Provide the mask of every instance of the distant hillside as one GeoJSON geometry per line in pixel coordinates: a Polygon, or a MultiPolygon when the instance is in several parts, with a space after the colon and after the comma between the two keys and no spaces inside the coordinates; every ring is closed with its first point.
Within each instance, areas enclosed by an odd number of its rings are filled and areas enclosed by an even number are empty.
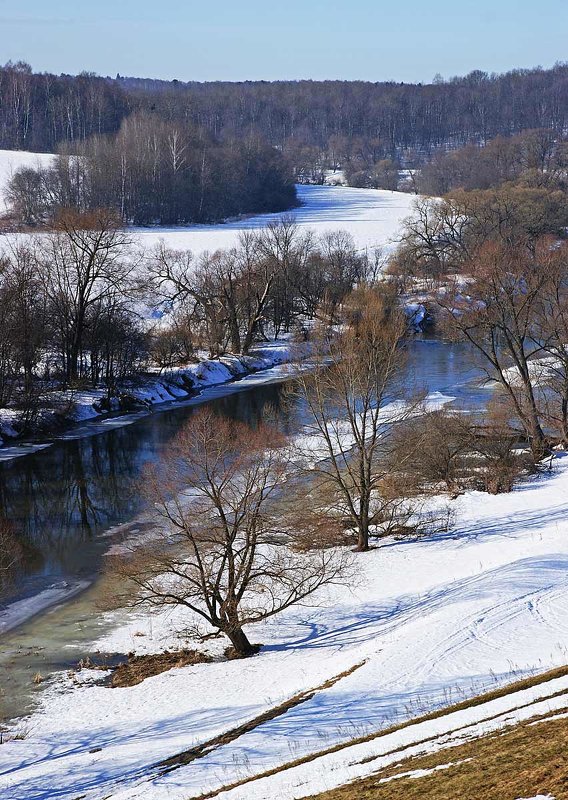
{"type": "Polygon", "coordinates": [[[26,63],[10,64],[0,68],[0,149],[21,149],[52,152],[62,143],[75,143],[99,134],[115,134],[128,116],[139,112],[154,115],[165,122],[198,129],[218,141],[230,143],[252,138],[278,148],[287,157],[296,175],[313,182],[322,182],[325,169],[349,165],[352,172],[373,171],[378,185],[389,189],[397,168],[418,166],[430,160],[433,153],[474,143],[481,145],[498,136],[510,136],[526,130],[547,129],[562,138],[568,130],[568,64],[558,64],[550,69],[522,69],[498,75],[475,71],[466,76],[426,84],[376,83],[356,81],[198,82],[165,81],[134,77],[103,78],[88,73],[77,76],[37,74],[26,63]]]}
{"type": "Polygon", "coordinates": [[[118,77],[116,82],[129,95],[130,101],[165,114],[190,119],[217,134],[232,135],[255,128],[273,144],[283,146],[293,140],[303,145],[335,150],[346,146],[342,139],[358,140],[355,145],[380,147],[385,155],[392,156],[405,150],[417,149],[423,153],[448,143],[457,146],[473,141],[482,143],[497,135],[510,135],[527,129],[550,128],[563,134],[568,124],[568,64],[559,64],[551,69],[514,70],[503,75],[491,75],[480,71],[430,84],[376,83],[357,81],[313,81],[185,83],[118,77]]]}

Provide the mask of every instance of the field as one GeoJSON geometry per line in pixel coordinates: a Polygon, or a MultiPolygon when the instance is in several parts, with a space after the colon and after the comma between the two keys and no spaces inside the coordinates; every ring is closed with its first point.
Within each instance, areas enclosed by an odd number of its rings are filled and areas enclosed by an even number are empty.
{"type": "MultiPolygon", "coordinates": [[[[317,234],[340,229],[350,232],[358,249],[390,248],[399,234],[401,222],[411,214],[414,195],[397,192],[330,186],[298,186],[298,196],[302,205],[291,212],[302,228],[312,230],[317,234]]],[[[143,248],[152,248],[161,238],[173,249],[190,249],[197,253],[231,247],[237,243],[239,234],[242,230],[257,229],[281,216],[277,214],[266,214],[214,225],[196,225],[185,228],[133,228],[132,232],[143,248]]],[[[52,155],[0,150],[0,208],[5,205],[5,195],[6,183],[18,167],[49,163],[52,155]]]]}
{"type": "MultiPolygon", "coordinates": [[[[357,248],[361,250],[379,248],[389,251],[400,234],[401,222],[411,214],[415,197],[410,194],[388,191],[325,186],[307,186],[299,185],[298,197],[302,205],[291,212],[300,227],[320,235],[328,231],[345,230],[353,236],[357,248]]],[[[258,229],[281,215],[268,214],[211,226],[197,225],[186,228],[134,229],[143,247],[150,248],[162,239],[173,249],[190,249],[196,253],[235,246],[241,231],[258,229]]]]}

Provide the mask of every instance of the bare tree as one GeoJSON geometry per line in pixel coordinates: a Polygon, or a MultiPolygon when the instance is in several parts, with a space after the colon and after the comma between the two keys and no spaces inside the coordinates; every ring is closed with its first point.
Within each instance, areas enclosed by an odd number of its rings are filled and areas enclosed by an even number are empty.
{"type": "MultiPolygon", "coordinates": [[[[172,466],[160,466],[150,482],[150,494],[164,524],[159,538],[151,544],[140,546],[118,563],[118,570],[139,592],[134,598],[129,592],[125,599],[132,604],[147,603],[157,607],[182,606],[194,613],[202,622],[227,636],[238,655],[250,655],[256,651],[244,630],[245,626],[262,621],[307,598],[323,585],[341,580],[347,558],[333,549],[321,549],[307,554],[294,549],[296,532],[290,529],[285,516],[271,514],[271,501],[277,494],[289,468],[285,439],[270,427],[262,425],[253,430],[244,424],[217,417],[210,411],[200,411],[189,422],[178,440],[172,466]],[[180,477],[188,490],[178,494],[180,477]]],[[[201,635],[202,628],[197,624],[194,631],[201,635]]]]}
{"type": "Polygon", "coordinates": [[[507,245],[501,242],[487,242],[478,255],[468,266],[470,277],[465,286],[455,282],[452,290],[440,295],[438,303],[455,333],[472,344],[486,366],[489,377],[497,381],[508,395],[529,441],[535,461],[541,459],[547,448],[546,436],[543,431],[530,360],[543,352],[542,344],[535,340],[535,313],[541,302],[547,278],[537,255],[526,247],[507,245]]]}
{"type": "Polygon", "coordinates": [[[536,364],[532,367],[538,374],[538,381],[544,389],[539,396],[540,405],[544,407],[544,413],[547,425],[557,431],[562,444],[568,447],[568,248],[566,243],[545,239],[538,243],[537,252],[542,271],[546,279],[540,301],[536,308],[535,323],[532,335],[534,347],[542,348],[544,360],[540,365],[536,364]]]}
{"type": "Polygon", "coordinates": [[[417,491],[439,491],[442,484],[450,493],[458,493],[464,484],[464,479],[469,478],[468,469],[474,444],[474,434],[471,422],[466,415],[441,409],[437,409],[401,423],[395,434],[396,445],[393,449],[394,457],[391,468],[396,471],[401,463],[408,491],[413,488],[417,491]]]}
{"type": "Polygon", "coordinates": [[[49,330],[47,300],[38,265],[37,251],[32,242],[7,238],[0,261],[0,405],[16,400],[23,411],[22,420],[26,426],[32,420],[41,392],[37,374],[41,358],[49,339],[49,330]]]}
{"type": "Polygon", "coordinates": [[[359,552],[368,550],[370,526],[385,522],[398,502],[389,492],[387,470],[381,464],[385,458],[393,426],[401,421],[409,411],[409,406],[396,401],[404,398],[399,380],[402,372],[402,339],[405,333],[405,320],[395,305],[376,289],[360,289],[347,300],[348,324],[341,333],[323,338],[315,371],[298,378],[297,385],[306,403],[309,414],[309,444],[303,455],[323,494],[335,498],[329,506],[333,513],[341,512],[357,532],[359,552]],[[316,444],[315,456],[310,452],[314,436],[316,444]]]}
{"type": "Polygon", "coordinates": [[[17,538],[13,525],[7,520],[0,520],[0,597],[9,587],[13,581],[15,572],[23,557],[23,549],[17,538]]]}
{"type": "Polygon", "coordinates": [[[289,331],[296,314],[298,276],[304,272],[308,261],[314,250],[314,238],[311,232],[301,233],[293,215],[284,215],[276,221],[270,223],[258,233],[258,253],[265,261],[268,268],[274,276],[272,291],[271,320],[274,336],[278,337],[282,331],[289,331]]]}
{"type": "Polygon", "coordinates": [[[65,366],[66,381],[71,382],[78,377],[89,311],[96,304],[116,293],[126,294],[129,279],[134,267],[132,252],[127,254],[126,250],[130,242],[130,237],[120,229],[120,220],[113,212],[102,210],[83,214],[72,211],[64,211],[58,219],[55,233],[41,239],[43,269],[46,279],[46,290],[59,334],[61,350],[65,366]]]}
{"type": "Polygon", "coordinates": [[[509,396],[503,393],[495,395],[482,418],[473,421],[472,428],[474,435],[472,441],[475,453],[481,460],[477,466],[478,476],[482,482],[482,488],[489,493],[496,494],[504,492],[510,492],[522,473],[534,467],[528,454],[519,450],[520,439],[519,433],[512,428],[510,423],[512,410],[509,396]]]}

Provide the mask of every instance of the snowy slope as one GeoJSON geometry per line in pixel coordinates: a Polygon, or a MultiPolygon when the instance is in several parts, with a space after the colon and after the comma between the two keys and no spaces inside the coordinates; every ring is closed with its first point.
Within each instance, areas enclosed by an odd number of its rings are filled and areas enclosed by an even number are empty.
{"type": "MultiPolygon", "coordinates": [[[[22,725],[29,733],[24,741],[10,741],[0,748],[0,795],[10,800],[74,797],[158,800],[186,800],[366,734],[510,681],[529,672],[567,663],[568,642],[568,458],[559,458],[552,474],[528,480],[510,495],[491,496],[473,492],[460,499],[456,533],[414,541],[388,541],[380,549],[358,556],[361,576],[356,586],[333,589],[314,606],[292,609],[251,632],[253,640],[266,643],[258,656],[246,660],[199,665],[171,671],[132,688],[112,690],[92,683],[101,673],[80,673],[76,679],[62,675],[44,690],[42,709],[22,725]],[[152,764],[208,740],[312,688],[313,696],[183,767],[160,776],[152,764]],[[316,687],[350,669],[355,670],[325,689],[316,687]]],[[[355,750],[349,748],[222,795],[232,800],[258,798],[281,800],[305,796],[377,769],[382,763],[363,762],[366,757],[382,757],[393,743],[378,739],[355,750]]],[[[184,644],[182,614],[134,617],[97,645],[106,650],[150,652],[184,644]]],[[[482,726],[495,714],[503,725],[517,716],[505,702],[446,723],[431,723],[425,733],[438,736],[465,726],[482,726]]],[[[535,689],[527,701],[534,705],[531,714],[568,706],[568,680],[562,679],[550,692],[535,689]],[[560,691],[554,700],[542,699],[560,691]]],[[[424,730],[393,740],[399,749],[417,742],[424,730]]]]}
{"type": "Polygon", "coordinates": [[[7,184],[16,170],[22,167],[36,167],[39,165],[48,165],[54,157],[52,154],[36,153],[22,151],[0,150],[0,214],[4,211],[6,206],[5,195],[7,184]]]}
{"type": "MultiPolygon", "coordinates": [[[[291,212],[301,228],[312,230],[317,234],[340,229],[351,233],[358,249],[381,247],[389,250],[399,235],[402,221],[411,214],[415,199],[414,195],[383,190],[359,189],[337,186],[314,186],[298,185],[298,196],[303,205],[291,212]]],[[[239,234],[242,230],[257,229],[278,218],[281,214],[267,214],[252,217],[245,220],[214,225],[198,225],[185,228],[134,229],[145,247],[152,247],[162,238],[170,248],[192,250],[197,253],[232,247],[237,243],[239,234]]]]}
{"type": "MultiPolygon", "coordinates": [[[[568,709],[568,677],[551,680],[530,689],[523,690],[431,720],[416,723],[405,728],[325,755],[320,758],[230,790],[221,792],[218,797],[222,800],[280,800],[305,797],[307,792],[323,792],[367,776],[407,758],[445,750],[525,721],[551,715],[554,711],[568,709]]],[[[451,762],[429,770],[406,772],[378,780],[377,785],[404,776],[417,778],[461,762],[451,762]]],[[[114,798],[142,797],[141,793],[129,791],[116,794],[114,798]]],[[[556,800],[552,796],[541,796],[525,800],[556,800]]],[[[165,792],[159,795],[155,791],[150,797],[170,797],[165,792]]]]}

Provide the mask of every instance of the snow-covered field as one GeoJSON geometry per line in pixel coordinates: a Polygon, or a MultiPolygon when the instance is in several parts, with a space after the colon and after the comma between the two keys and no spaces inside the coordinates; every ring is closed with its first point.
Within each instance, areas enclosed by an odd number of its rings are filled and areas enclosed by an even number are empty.
{"type": "MultiPolygon", "coordinates": [[[[357,249],[376,248],[390,249],[399,234],[402,221],[411,214],[415,195],[384,190],[358,189],[335,185],[318,186],[298,185],[298,196],[302,206],[290,212],[301,228],[313,230],[317,234],[340,229],[352,233],[357,249]]],[[[132,228],[143,247],[151,248],[162,238],[169,247],[176,249],[189,249],[197,253],[235,246],[242,230],[257,229],[278,218],[281,214],[265,214],[215,225],[196,225],[183,228],[132,228]]],[[[18,167],[49,163],[53,155],[0,150],[0,211],[4,208],[6,183],[18,167]]]]}
{"type": "MultiPolygon", "coordinates": [[[[35,800],[53,798],[183,800],[221,788],[420,714],[510,681],[523,674],[566,663],[568,643],[568,457],[558,457],[552,473],[527,480],[509,495],[467,494],[457,501],[458,521],[455,532],[414,541],[387,541],[377,550],[357,556],[361,576],[355,585],[327,590],[315,606],[292,609],[251,631],[252,639],[266,644],[257,656],[243,661],[223,661],[172,670],[126,690],[95,685],[101,674],[87,671],[53,678],[44,689],[40,711],[18,725],[28,735],[0,747],[0,795],[7,800],[35,800]],[[309,692],[302,702],[225,744],[209,747],[192,763],[162,775],[153,765],[250,720],[302,692],[309,692]],[[327,680],[354,669],[332,685],[317,690],[327,680]]],[[[419,751],[425,738],[436,737],[427,747],[441,746],[551,709],[568,709],[568,679],[564,678],[519,694],[358,744],[220,794],[228,800],[300,798],[370,773],[390,762],[419,751]]],[[[100,650],[150,652],[183,645],[183,614],[135,616],[93,647],[100,650]]]]}
{"type": "Polygon", "coordinates": [[[23,151],[0,150],[0,213],[4,212],[6,205],[5,196],[7,184],[17,169],[24,167],[31,167],[35,168],[39,165],[48,165],[53,158],[52,154],[35,153],[23,151]]]}
{"type": "MultiPolygon", "coordinates": [[[[393,248],[395,241],[400,234],[401,224],[412,212],[415,195],[383,190],[359,189],[337,186],[320,186],[298,185],[298,197],[303,205],[291,212],[300,228],[312,230],[319,235],[329,231],[344,230],[351,234],[359,250],[381,248],[386,251],[393,248]]],[[[133,228],[144,248],[151,248],[162,238],[172,249],[191,250],[197,253],[231,247],[237,244],[240,231],[259,229],[282,214],[267,214],[217,225],[197,225],[185,228],[133,228]]]]}

